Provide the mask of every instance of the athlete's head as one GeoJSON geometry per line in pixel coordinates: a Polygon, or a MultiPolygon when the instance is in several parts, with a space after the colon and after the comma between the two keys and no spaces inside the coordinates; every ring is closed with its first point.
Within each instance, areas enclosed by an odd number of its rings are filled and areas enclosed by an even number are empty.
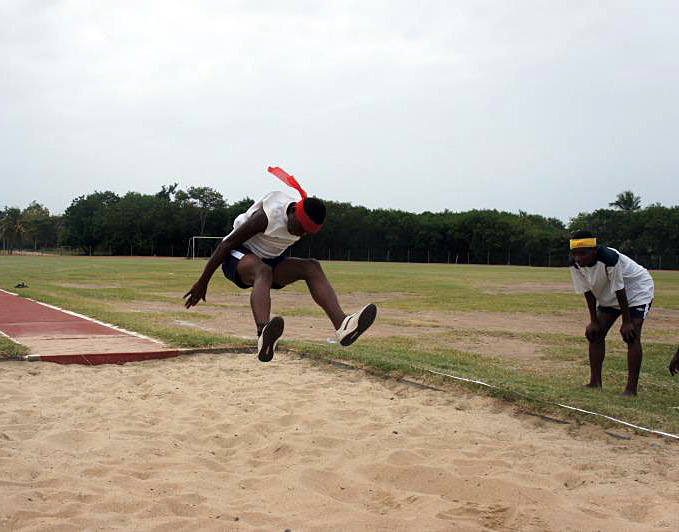
{"type": "Polygon", "coordinates": [[[570,248],[574,259],[578,266],[589,266],[596,262],[597,254],[596,249],[597,243],[594,234],[589,231],[581,230],[573,233],[570,240],[570,248]]]}
{"type": "Polygon", "coordinates": [[[326,208],[324,204],[319,198],[308,197],[294,204],[291,204],[287,211],[288,217],[288,231],[292,234],[299,236],[307,234],[313,234],[319,231],[326,218],[326,208]]]}

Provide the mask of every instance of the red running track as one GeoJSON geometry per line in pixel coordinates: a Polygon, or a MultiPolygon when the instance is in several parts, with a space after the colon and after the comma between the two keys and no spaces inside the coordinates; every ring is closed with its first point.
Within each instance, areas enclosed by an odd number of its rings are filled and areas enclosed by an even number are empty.
{"type": "Polygon", "coordinates": [[[88,320],[6,292],[0,290],[0,329],[8,336],[12,338],[30,337],[48,334],[52,332],[63,334],[120,335],[119,331],[92,321],[88,320]]]}
{"type": "Polygon", "coordinates": [[[61,363],[74,363],[91,364],[116,363],[157,358],[165,358],[179,354],[179,350],[166,348],[159,342],[120,329],[114,328],[68,312],[0,290],[0,331],[13,340],[29,347],[32,353],[28,358],[32,360],[45,360],[61,363]]]}

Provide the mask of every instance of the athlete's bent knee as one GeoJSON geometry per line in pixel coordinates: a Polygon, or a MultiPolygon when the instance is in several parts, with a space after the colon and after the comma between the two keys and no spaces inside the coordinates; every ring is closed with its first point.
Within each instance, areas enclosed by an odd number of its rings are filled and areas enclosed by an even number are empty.
{"type": "Polygon", "coordinates": [[[590,338],[588,338],[589,343],[595,345],[605,345],[606,335],[600,333],[595,336],[596,337],[590,338]]]}
{"type": "Polygon", "coordinates": [[[312,276],[314,275],[323,274],[323,271],[320,262],[316,259],[311,258],[309,259],[305,259],[304,265],[305,273],[312,276]]]}
{"type": "Polygon", "coordinates": [[[262,263],[256,268],[254,274],[255,282],[263,282],[272,283],[273,277],[273,272],[272,268],[268,265],[262,263]]]}

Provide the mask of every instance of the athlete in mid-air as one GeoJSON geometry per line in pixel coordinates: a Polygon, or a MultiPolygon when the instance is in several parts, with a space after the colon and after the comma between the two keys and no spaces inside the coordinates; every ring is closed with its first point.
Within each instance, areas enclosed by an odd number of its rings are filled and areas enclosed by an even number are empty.
{"type": "Polygon", "coordinates": [[[282,192],[271,192],[255,203],[245,212],[235,219],[232,231],[224,238],[207,263],[201,276],[184,296],[186,309],[205,299],[208,284],[215,271],[221,266],[226,277],[241,289],[252,288],[250,300],[258,337],[258,359],[264,362],[271,360],[284,328],[284,319],[278,316],[270,318],[271,303],[270,288],[278,289],[300,280],[305,281],[314,300],[326,313],[333,325],[340,344],[346,346],[352,344],[374,321],[377,311],[375,304],[368,304],[356,313],[348,315],[342,310],[336,294],[317,260],[287,257],[283,254],[293,244],[306,234],[315,234],[320,230],[326,218],[326,209],[323,202],[306,194],[294,177],[277,167],[270,167],[268,171],[301,194],[299,201],[282,192]]]}

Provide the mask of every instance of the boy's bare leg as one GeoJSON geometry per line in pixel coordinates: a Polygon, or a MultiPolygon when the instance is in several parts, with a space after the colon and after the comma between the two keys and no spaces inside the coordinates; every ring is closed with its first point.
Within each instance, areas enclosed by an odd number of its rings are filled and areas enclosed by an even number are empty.
{"type": "Polygon", "coordinates": [[[273,281],[273,275],[271,267],[262,262],[261,259],[253,254],[246,254],[239,262],[237,268],[238,277],[246,284],[252,285],[250,300],[253,316],[257,327],[258,335],[270,319],[271,303],[270,291],[273,281]]]}
{"type": "Polygon", "coordinates": [[[589,341],[590,382],[585,387],[598,388],[602,387],[602,369],[605,356],[605,342],[606,336],[610,328],[617,318],[615,315],[606,313],[598,313],[597,317],[600,326],[600,330],[596,337],[591,341],[589,341]]]}
{"type": "Polygon", "coordinates": [[[632,322],[637,333],[634,342],[628,345],[628,354],[627,358],[628,362],[628,378],[627,385],[622,395],[636,396],[637,392],[638,382],[642,360],[641,332],[644,320],[640,318],[632,318],[632,322]]]}
{"type": "Polygon", "coordinates": [[[305,281],[314,300],[327,314],[335,329],[339,328],[346,315],[340,306],[335,292],[324,273],[320,264],[316,259],[287,258],[278,265],[273,272],[273,283],[284,286],[300,280],[305,281]]]}

